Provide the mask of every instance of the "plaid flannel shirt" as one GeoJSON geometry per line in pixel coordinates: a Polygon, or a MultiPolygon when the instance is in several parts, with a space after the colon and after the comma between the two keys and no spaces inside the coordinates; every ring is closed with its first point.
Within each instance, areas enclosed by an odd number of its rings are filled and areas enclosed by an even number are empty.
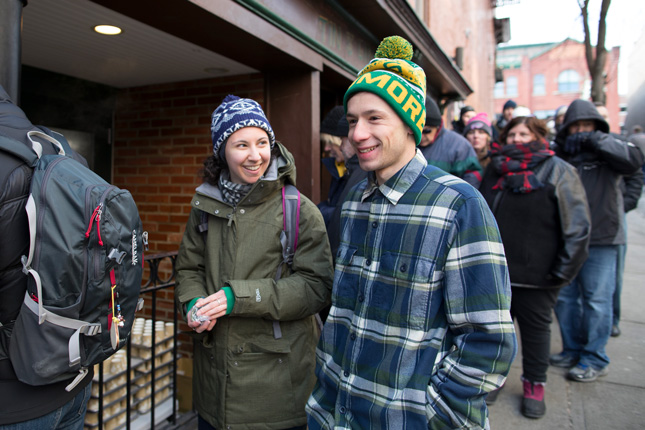
{"type": "Polygon", "coordinates": [[[489,428],[484,394],[503,385],[517,349],[514,327],[510,314],[510,284],[503,247],[495,221],[485,201],[476,190],[461,180],[428,164],[418,150],[413,160],[380,187],[376,185],[373,174],[351,191],[343,206],[341,221],[341,244],[338,251],[331,309],[317,349],[317,383],[307,405],[310,429],[489,428]]]}

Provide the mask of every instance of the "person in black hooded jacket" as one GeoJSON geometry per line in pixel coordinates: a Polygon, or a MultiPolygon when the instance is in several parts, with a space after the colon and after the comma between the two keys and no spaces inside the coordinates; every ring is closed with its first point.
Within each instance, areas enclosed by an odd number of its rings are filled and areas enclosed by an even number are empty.
{"type": "Polygon", "coordinates": [[[570,369],[566,376],[573,381],[590,382],[608,373],[609,360],[605,348],[610,335],[612,322],[612,298],[615,287],[617,250],[618,246],[625,243],[624,209],[623,196],[619,186],[622,176],[632,174],[643,165],[643,153],[632,144],[616,138],[609,133],[609,125],[590,101],[574,100],[567,109],[563,126],[556,135],[554,149],[557,154],[577,168],[589,201],[592,223],[589,256],[576,278],[560,291],[555,310],[558,319],[563,341],[563,352],[550,356],[550,364],[570,369]]]}
{"type": "MultiPolygon", "coordinates": [[[[7,425],[11,428],[82,429],[86,408],[91,392],[92,374],[87,377],[70,392],[64,390],[70,380],[43,386],[31,386],[18,380],[8,356],[10,338],[14,322],[20,310],[27,286],[27,277],[22,271],[21,257],[29,252],[29,238],[27,214],[25,210],[33,170],[20,160],[0,149],[0,429],[7,425]]],[[[14,104],[2,86],[0,86],[0,135],[18,140],[29,146],[27,131],[38,130],[55,137],[55,133],[43,127],[35,127],[20,108],[14,104]]],[[[55,154],[54,145],[40,139],[45,154],[55,154]]],[[[72,157],[86,165],[86,161],[75,152],[72,157]]]]}

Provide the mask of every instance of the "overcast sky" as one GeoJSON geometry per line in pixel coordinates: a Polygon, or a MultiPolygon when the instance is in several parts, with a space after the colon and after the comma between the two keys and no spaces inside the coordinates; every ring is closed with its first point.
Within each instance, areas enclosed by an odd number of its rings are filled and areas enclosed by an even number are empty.
{"type": "MultiPolygon", "coordinates": [[[[559,42],[569,37],[580,41],[584,40],[583,27],[577,0],[519,0],[518,4],[496,8],[496,17],[501,18],[509,17],[511,25],[511,38],[507,45],[517,45],[554,42],[559,42]]],[[[607,31],[605,48],[610,49],[615,46],[621,46],[621,58],[619,66],[619,93],[625,94],[630,90],[627,86],[626,66],[632,47],[645,28],[645,0],[612,0],[607,17],[607,31]]],[[[589,11],[589,19],[592,41],[596,43],[601,0],[591,0],[589,11]]]]}

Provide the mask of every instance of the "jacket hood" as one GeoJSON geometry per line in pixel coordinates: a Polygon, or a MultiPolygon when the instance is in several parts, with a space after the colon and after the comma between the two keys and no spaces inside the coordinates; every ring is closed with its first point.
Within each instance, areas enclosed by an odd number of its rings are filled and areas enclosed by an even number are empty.
{"type": "Polygon", "coordinates": [[[15,105],[4,88],[0,84],[0,134],[6,135],[20,141],[27,143],[26,133],[35,128],[26,115],[19,107],[15,105]]]}
{"type": "Polygon", "coordinates": [[[597,110],[593,103],[585,100],[577,99],[572,102],[567,109],[562,126],[558,132],[555,139],[557,143],[564,142],[569,133],[568,132],[568,127],[577,121],[584,120],[592,120],[596,122],[596,129],[605,133],[609,133],[609,125],[597,110]]]}

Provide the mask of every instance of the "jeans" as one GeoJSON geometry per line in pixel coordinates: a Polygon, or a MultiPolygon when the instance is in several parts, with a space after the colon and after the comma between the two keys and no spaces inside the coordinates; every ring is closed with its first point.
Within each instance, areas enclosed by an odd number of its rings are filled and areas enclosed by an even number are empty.
{"type": "MultiPolygon", "coordinates": [[[[616,275],[616,283],[615,290],[613,294],[613,310],[612,325],[619,326],[621,303],[621,297],[626,254],[627,244],[627,238],[625,237],[625,245],[618,245],[616,275]]],[[[626,237],[627,235],[627,223],[625,218],[624,222],[626,237]]]]}
{"type": "Polygon", "coordinates": [[[550,350],[552,313],[560,288],[551,288],[547,289],[512,287],[512,294],[511,315],[518,322],[522,351],[523,378],[533,383],[546,382],[550,350]]]}
{"type": "Polygon", "coordinates": [[[82,430],[84,426],[85,415],[88,401],[91,395],[91,382],[71,400],[67,403],[59,408],[43,416],[27,421],[8,425],[0,426],[0,430],[75,430],[82,430]]]}
{"type": "Polygon", "coordinates": [[[617,244],[606,246],[589,246],[589,256],[576,278],[567,286],[561,289],[555,309],[561,332],[563,344],[563,352],[578,359],[580,364],[588,365],[598,370],[606,367],[610,362],[605,350],[611,332],[613,299],[616,279],[617,244]]]}

